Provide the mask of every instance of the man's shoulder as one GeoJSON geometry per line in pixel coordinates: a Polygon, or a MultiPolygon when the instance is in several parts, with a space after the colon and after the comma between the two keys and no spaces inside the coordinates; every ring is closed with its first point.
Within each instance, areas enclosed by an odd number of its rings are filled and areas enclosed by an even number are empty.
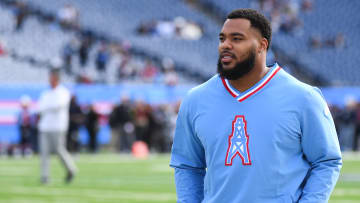
{"type": "Polygon", "coordinates": [[[299,80],[285,71],[281,71],[280,74],[280,79],[278,84],[283,88],[281,89],[287,90],[284,92],[293,93],[297,93],[301,94],[311,92],[315,90],[316,88],[313,86],[299,80]]]}
{"type": "Polygon", "coordinates": [[[303,102],[308,102],[314,99],[322,99],[322,94],[320,89],[316,87],[301,81],[284,71],[282,71],[278,85],[283,93],[291,97],[293,97],[297,99],[300,103],[303,102]]]}
{"type": "Polygon", "coordinates": [[[187,97],[200,97],[208,94],[212,91],[216,91],[217,86],[220,84],[220,79],[217,73],[216,75],[215,75],[205,82],[199,85],[194,87],[195,88],[190,89],[187,95],[187,97]]]}
{"type": "Polygon", "coordinates": [[[194,108],[203,101],[208,101],[208,99],[212,97],[212,95],[216,94],[217,91],[218,93],[218,88],[221,81],[218,75],[215,75],[205,82],[199,85],[194,87],[188,91],[186,95],[183,99],[182,102],[182,106],[186,106],[186,108],[194,108]]]}

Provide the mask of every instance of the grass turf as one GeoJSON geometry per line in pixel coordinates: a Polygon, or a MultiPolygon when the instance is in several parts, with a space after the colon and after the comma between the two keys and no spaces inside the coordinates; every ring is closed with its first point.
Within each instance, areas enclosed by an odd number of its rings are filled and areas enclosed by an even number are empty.
{"type": "MultiPolygon", "coordinates": [[[[27,159],[16,159],[0,158],[0,202],[13,203],[30,203],[34,202],[38,203],[47,202],[72,202],[77,203],[86,202],[105,202],[137,203],[144,202],[155,203],[176,202],[176,196],[173,178],[173,170],[168,167],[169,155],[151,155],[149,159],[145,160],[137,160],[128,155],[106,154],[107,153],[94,155],[84,154],[79,155],[75,158],[80,171],[71,184],[67,185],[64,182],[65,173],[57,158],[53,157],[51,161],[51,179],[48,185],[41,185],[39,180],[39,161],[38,157],[34,157],[27,159]]],[[[351,203],[360,202],[360,154],[344,154],[344,164],[339,181],[331,197],[330,203],[351,203]]]]}

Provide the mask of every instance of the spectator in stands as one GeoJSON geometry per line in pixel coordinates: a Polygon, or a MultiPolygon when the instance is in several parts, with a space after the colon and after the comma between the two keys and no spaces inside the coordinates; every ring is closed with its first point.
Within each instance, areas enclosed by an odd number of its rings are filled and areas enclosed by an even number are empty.
{"type": "Polygon", "coordinates": [[[90,105],[89,109],[86,115],[85,127],[86,127],[89,137],[88,148],[91,153],[95,153],[98,149],[98,144],[97,137],[99,129],[99,121],[100,115],[96,112],[95,107],[94,105],[90,105]]]}
{"type": "Polygon", "coordinates": [[[314,49],[323,48],[333,48],[340,49],[344,47],[345,47],[345,37],[343,33],[337,33],[335,37],[331,37],[325,40],[323,40],[322,41],[321,36],[317,35],[313,36],[310,37],[310,47],[314,49]]]}
{"type": "Polygon", "coordinates": [[[31,98],[27,95],[23,95],[20,100],[21,110],[18,116],[18,124],[20,135],[20,147],[22,154],[24,157],[29,155],[32,153],[31,140],[34,135],[33,134],[33,128],[34,118],[30,110],[31,102],[31,98]]]}
{"type": "Polygon", "coordinates": [[[79,130],[81,126],[84,122],[85,118],[81,108],[77,101],[77,97],[74,95],[72,95],[70,103],[69,114],[69,127],[67,133],[67,148],[70,152],[74,153],[79,152],[80,148],[79,137],[79,130]]]}
{"type": "Polygon", "coordinates": [[[201,26],[197,23],[192,21],[186,20],[183,16],[179,16],[173,19],[175,20],[166,19],[158,20],[159,21],[153,20],[149,22],[142,22],[137,29],[137,33],[141,35],[157,36],[158,37],[171,39],[172,38],[184,39],[189,40],[197,40],[201,38],[203,34],[203,30],[201,26]]]}
{"type": "Polygon", "coordinates": [[[177,17],[176,19],[175,17],[174,23],[176,27],[176,32],[178,38],[189,40],[197,40],[201,38],[203,34],[203,31],[201,27],[196,23],[192,21],[186,20],[185,18],[181,17],[177,17]]]}
{"type": "Polygon", "coordinates": [[[278,31],[280,28],[282,22],[282,18],[281,13],[279,10],[280,9],[275,9],[271,11],[271,17],[270,15],[271,22],[271,26],[274,33],[278,32],[278,31]]]}
{"type": "Polygon", "coordinates": [[[73,56],[75,53],[77,49],[77,43],[76,39],[72,39],[70,42],[66,43],[64,47],[62,52],[63,62],[64,62],[63,64],[65,71],[68,75],[72,75],[73,71],[72,70],[72,60],[73,56]]]}
{"type": "Polygon", "coordinates": [[[158,73],[158,68],[154,65],[150,59],[148,59],[145,61],[145,65],[142,72],[142,80],[146,82],[153,82],[158,73]]]}
{"type": "Polygon", "coordinates": [[[78,22],[79,18],[79,13],[77,9],[71,4],[65,4],[63,7],[58,10],[58,14],[57,15],[60,22],[60,25],[65,29],[78,28],[79,24],[78,22]]]}
{"type": "Polygon", "coordinates": [[[175,65],[172,59],[168,58],[164,58],[166,59],[163,59],[162,64],[164,72],[164,83],[168,86],[176,86],[178,83],[178,76],[175,70],[175,65]]]}
{"type": "Polygon", "coordinates": [[[310,36],[310,38],[309,43],[311,48],[314,49],[318,49],[322,47],[322,43],[321,38],[319,35],[312,35],[314,36],[310,36]]]}
{"type": "Polygon", "coordinates": [[[163,19],[165,20],[161,20],[156,23],[155,31],[154,35],[157,36],[164,38],[170,38],[168,39],[174,38],[175,34],[175,24],[171,21],[167,19],[163,19]]]}
{"type": "Polygon", "coordinates": [[[69,121],[70,92],[66,88],[60,84],[60,69],[51,69],[50,73],[49,82],[51,87],[52,88],[43,92],[38,102],[38,111],[40,115],[39,128],[40,132],[41,172],[41,182],[44,184],[48,183],[49,179],[49,160],[51,151],[54,149],[61,159],[67,171],[67,174],[65,180],[67,183],[71,182],[77,170],[74,161],[66,149],[66,133],[68,129],[69,121]]]}
{"type": "Polygon", "coordinates": [[[99,78],[98,81],[103,83],[106,82],[106,68],[108,63],[110,59],[110,51],[106,43],[102,43],[96,55],[95,62],[98,73],[99,78]]]}
{"type": "Polygon", "coordinates": [[[121,61],[118,66],[118,77],[119,81],[125,80],[128,79],[132,80],[135,79],[138,73],[138,69],[136,64],[133,61],[131,54],[127,53],[123,53],[125,54],[122,54],[122,58],[121,61]]]}
{"type": "Polygon", "coordinates": [[[0,56],[2,56],[6,54],[6,49],[5,46],[6,48],[5,42],[0,39],[0,56]]]}
{"type": "Polygon", "coordinates": [[[91,45],[91,41],[89,37],[85,36],[83,36],[81,40],[79,51],[79,61],[82,68],[84,68],[86,66],[88,59],[88,57],[91,45]]]}
{"type": "Polygon", "coordinates": [[[15,9],[14,10],[16,22],[15,25],[15,31],[20,31],[22,29],[23,25],[30,13],[29,9],[28,8],[28,4],[26,2],[22,1],[16,1],[15,5],[15,9]]]}
{"type": "Polygon", "coordinates": [[[110,114],[109,123],[112,129],[111,148],[115,151],[126,152],[130,152],[133,141],[134,142],[135,138],[134,115],[134,109],[131,103],[130,99],[127,95],[123,95],[120,100],[120,104],[115,106],[110,114]],[[120,141],[120,146],[119,144],[120,141]]]}
{"type": "Polygon", "coordinates": [[[339,49],[345,47],[345,35],[342,33],[338,33],[335,38],[334,43],[334,47],[339,49]]]}
{"type": "Polygon", "coordinates": [[[289,14],[287,15],[286,15],[281,25],[280,26],[280,30],[282,31],[290,34],[290,33],[294,34],[299,33],[299,29],[301,29],[303,25],[301,21],[296,17],[297,16],[293,14],[289,14]]]}
{"type": "Polygon", "coordinates": [[[275,33],[279,30],[286,33],[293,34],[302,34],[303,29],[303,25],[302,21],[298,17],[298,12],[301,5],[309,5],[309,3],[305,3],[298,1],[294,1],[272,0],[259,0],[252,6],[262,11],[265,15],[269,17],[272,25],[273,33],[275,33]]]}
{"type": "Polygon", "coordinates": [[[303,0],[302,2],[301,9],[302,7],[302,11],[307,12],[311,11],[313,7],[313,1],[311,0],[303,0]]]}
{"type": "Polygon", "coordinates": [[[156,22],[157,21],[153,20],[149,22],[142,22],[137,29],[137,33],[141,35],[154,35],[156,31],[155,32],[156,22]]]}

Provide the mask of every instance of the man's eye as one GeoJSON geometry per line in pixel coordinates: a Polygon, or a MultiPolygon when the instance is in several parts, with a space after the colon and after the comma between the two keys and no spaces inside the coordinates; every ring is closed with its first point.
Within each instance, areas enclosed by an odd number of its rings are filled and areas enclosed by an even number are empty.
{"type": "Polygon", "coordinates": [[[234,41],[240,41],[242,39],[240,38],[233,38],[234,41]]]}
{"type": "Polygon", "coordinates": [[[225,38],[221,37],[220,36],[219,41],[223,42],[225,40],[223,39],[225,38]]]}

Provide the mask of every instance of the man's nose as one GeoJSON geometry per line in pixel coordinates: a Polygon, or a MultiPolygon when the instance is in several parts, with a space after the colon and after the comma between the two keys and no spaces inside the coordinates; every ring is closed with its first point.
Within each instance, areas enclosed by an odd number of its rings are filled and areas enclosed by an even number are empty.
{"type": "Polygon", "coordinates": [[[225,40],[222,42],[221,41],[219,46],[220,50],[224,50],[228,49],[226,50],[232,49],[232,45],[230,41],[230,40],[227,39],[225,40]]]}

